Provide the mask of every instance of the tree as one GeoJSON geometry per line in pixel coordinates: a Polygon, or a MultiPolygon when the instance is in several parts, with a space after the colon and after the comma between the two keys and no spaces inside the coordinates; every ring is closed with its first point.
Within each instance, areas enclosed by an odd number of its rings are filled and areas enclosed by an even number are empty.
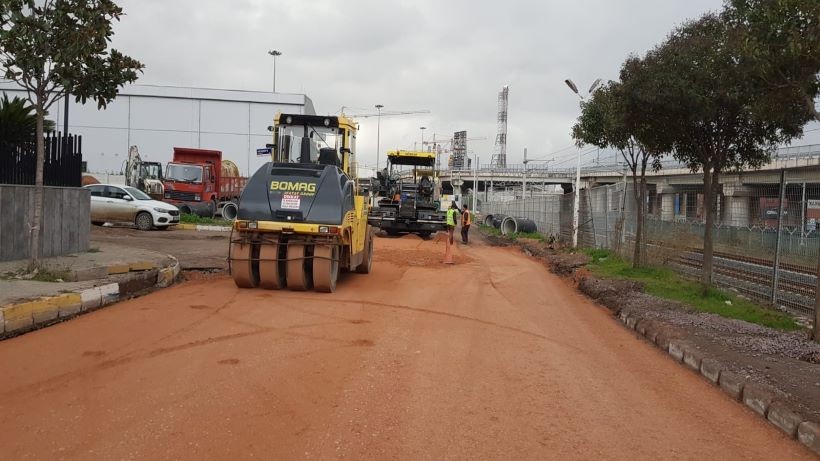
{"type": "Polygon", "coordinates": [[[640,123],[640,118],[629,113],[629,92],[635,89],[620,82],[610,82],[595,92],[588,102],[582,103],[582,113],[572,130],[573,138],[577,140],[579,147],[584,144],[591,144],[601,148],[612,148],[618,150],[630,169],[633,183],[633,196],[636,212],[636,227],[632,266],[639,267],[644,259],[644,251],[646,220],[646,199],[647,195],[646,174],[647,167],[659,168],[659,155],[661,151],[653,144],[644,141],[641,136],[648,135],[640,123]]]}
{"type": "MultiPolygon", "coordinates": [[[[5,93],[0,101],[0,143],[15,145],[27,142],[34,142],[36,134],[36,115],[33,106],[26,104],[25,100],[18,97],[10,100],[5,93]]],[[[53,131],[55,127],[54,121],[49,120],[44,120],[44,131],[53,131]]]]}
{"type": "Polygon", "coordinates": [[[30,222],[30,252],[29,269],[33,270],[39,263],[39,242],[42,223],[44,144],[44,116],[55,102],[70,94],[78,102],[95,101],[99,108],[103,108],[116,97],[120,87],[136,80],[143,67],[140,62],[109,47],[113,32],[112,22],[120,19],[123,10],[110,0],[0,0],[0,69],[6,79],[15,81],[27,91],[28,99],[34,107],[36,115],[37,154],[34,201],[30,222]]]}
{"type": "Polygon", "coordinates": [[[748,77],[749,63],[731,25],[713,13],[675,29],[666,42],[648,53],[644,60],[647,93],[638,96],[639,101],[654,115],[651,124],[657,135],[672,147],[674,157],[688,166],[691,170],[703,172],[705,220],[703,272],[702,283],[706,291],[712,283],[713,233],[716,216],[716,202],[721,189],[720,178],[725,171],[758,168],[770,159],[770,155],[777,147],[801,133],[806,118],[788,114],[794,108],[788,105],[761,106],[758,101],[767,94],[748,77]]]}
{"type": "Polygon", "coordinates": [[[740,49],[741,65],[750,81],[759,91],[755,109],[771,117],[785,116],[820,121],[820,113],[815,102],[820,92],[820,11],[820,0],[729,0],[721,16],[728,26],[733,37],[740,49]],[[781,110],[788,105],[789,111],[781,110]]]}

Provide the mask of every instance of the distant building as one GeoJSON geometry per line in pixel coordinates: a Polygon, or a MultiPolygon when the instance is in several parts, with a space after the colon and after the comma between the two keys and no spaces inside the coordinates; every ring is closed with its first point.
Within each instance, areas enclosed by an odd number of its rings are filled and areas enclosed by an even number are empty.
{"type": "MultiPolygon", "coordinates": [[[[191,147],[221,150],[224,157],[235,162],[243,174],[252,174],[269,158],[256,156],[256,150],[271,142],[272,135],[266,128],[272,124],[276,112],[315,114],[312,101],[306,95],[234,90],[147,85],[131,85],[122,89],[118,97],[104,110],[98,110],[95,103],[75,104],[72,98],[69,109],[69,132],[83,136],[83,153],[89,172],[120,173],[130,145],[137,145],[143,159],[165,163],[171,159],[173,147],[191,147]]],[[[0,94],[25,97],[25,92],[13,82],[0,81],[0,94]]],[[[51,109],[48,118],[57,122],[58,130],[63,131],[63,102],[57,102],[51,109]]]]}

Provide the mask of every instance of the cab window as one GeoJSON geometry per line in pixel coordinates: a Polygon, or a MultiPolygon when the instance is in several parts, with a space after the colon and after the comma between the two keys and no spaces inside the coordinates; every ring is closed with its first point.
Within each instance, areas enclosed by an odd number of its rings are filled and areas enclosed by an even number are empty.
{"type": "Polygon", "coordinates": [[[87,188],[91,191],[90,192],[91,196],[96,197],[102,197],[104,192],[104,187],[102,186],[91,186],[87,188]]]}

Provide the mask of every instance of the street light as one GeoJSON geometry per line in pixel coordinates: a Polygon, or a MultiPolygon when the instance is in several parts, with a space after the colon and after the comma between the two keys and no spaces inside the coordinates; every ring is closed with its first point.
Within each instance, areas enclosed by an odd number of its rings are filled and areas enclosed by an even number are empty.
{"type": "Polygon", "coordinates": [[[376,165],[376,171],[378,175],[379,167],[380,143],[380,118],[381,110],[384,106],[380,104],[376,104],[375,107],[378,111],[377,122],[377,142],[376,165]]]}
{"type": "Polygon", "coordinates": [[[269,55],[273,56],[274,60],[273,71],[273,93],[276,93],[276,58],[281,55],[284,54],[280,51],[276,50],[269,50],[268,53],[269,55]]]}
{"type": "Polygon", "coordinates": [[[421,130],[421,150],[424,151],[424,129],[425,131],[427,127],[426,127],[423,126],[418,128],[421,130]]]}
{"type": "MultiPolygon", "coordinates": [[[[576,177],[574,203],[573,220],[573,229],[572,246],[577,249],[578,243],[579,221],[580,199],[580,188],[581,166],[581,149],[579,146],[578,151],[578,157],[576,177]]],[[[566,78],[565,83],[581,100],[583,102],[585,98],[578,90],[578,88],[572,80],[566,78]]],[[[602,81],[600,78],[595,80],[589,89],[587,96],[591,95],[599,86],[602,81]]]]}

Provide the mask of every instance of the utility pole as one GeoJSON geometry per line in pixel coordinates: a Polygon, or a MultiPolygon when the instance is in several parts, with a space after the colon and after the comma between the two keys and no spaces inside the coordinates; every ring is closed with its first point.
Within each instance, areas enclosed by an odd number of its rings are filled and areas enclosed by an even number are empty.
{"type": "Polygon", "coordinates": [[[421,150],[424,151],[424,129],[425,131],[427,127],[423,126],[421,127],[419,127],[419,128],[421,132],[421,150]]]}
{"type": "Polygon", "coordinates": [[[476,212],[477,201],[478,187],[478,177],[479,157],[480,156],[476,155],[474,169],[474,191],[472,199],[472,209],[473,217],[476,212]]]}
{"type": "Polygon", "coordinates": [[[524,164],[524,168],[522,182],[522,199],[526,198],[526,191],[527,169],[527,162],[528,164],[527,156],[527,149],[525,146],[524,151],[524,158],[523,162],[524,164]]]}
{"type": "Polygon", "coordinates": [[[376,104],[375,107],[378,111],[377,122],[377,138],[376,161],[376,172],[378,175],[379,167],[380,145],[380,126],[381,110],[384,106],[381,104],[376,104]]]}

